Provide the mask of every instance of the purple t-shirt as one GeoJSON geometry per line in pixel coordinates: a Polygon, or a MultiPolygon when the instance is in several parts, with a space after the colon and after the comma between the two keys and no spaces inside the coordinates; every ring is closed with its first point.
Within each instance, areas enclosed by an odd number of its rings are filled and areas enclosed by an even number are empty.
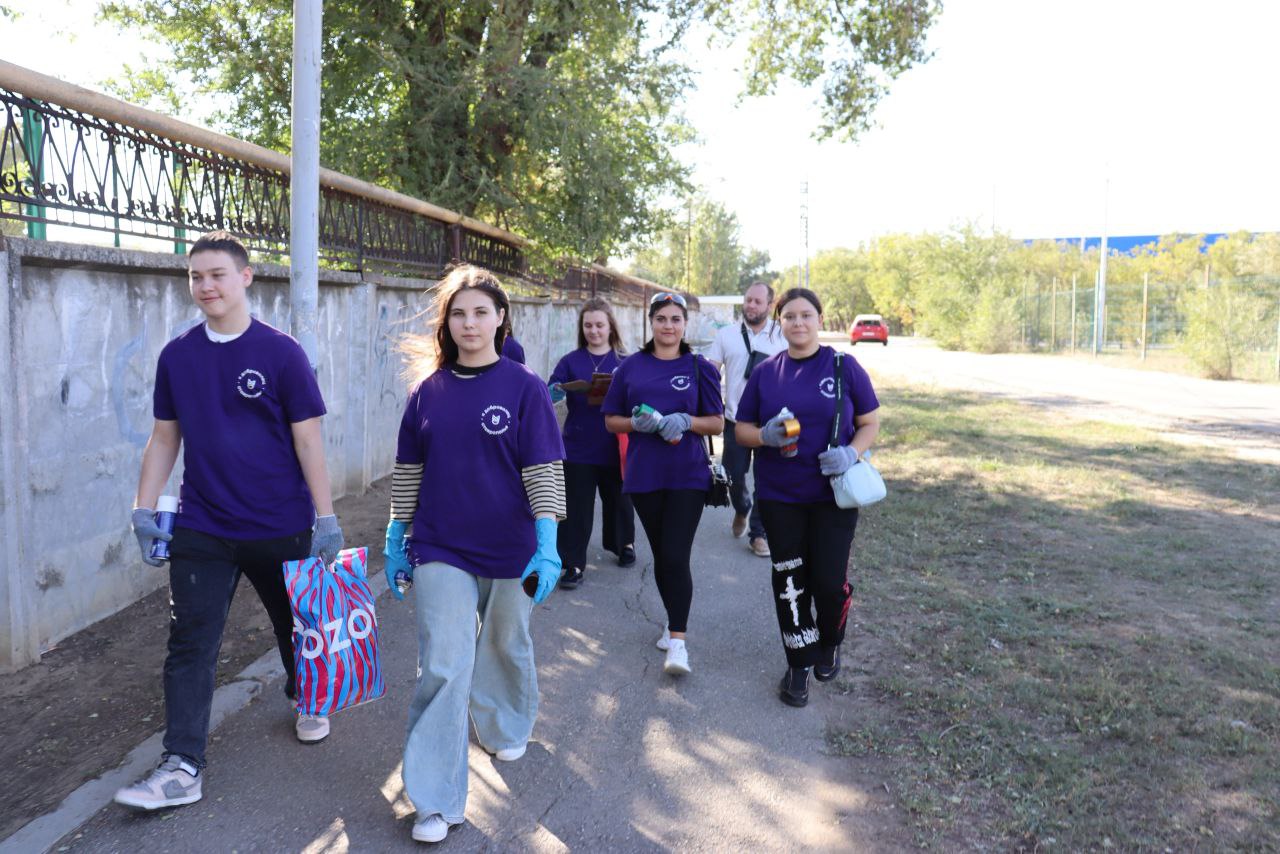
{"type": "Polygon", "coordinates": [[[396,462],[425,465],[410,540],[410,558],[416,563],[440,561],[485,578],[518,578],[536,549],[535,521],[521,477],[522,468],[563,459],[564,450],[547,388],[531,370],[504,357],[493,367],[476,376],[461,378],[442,368],[413,387],[407,401],[399,433],[396,462]]]}
{"type": "MultiPolygon", "coordinates": [[[[723,413],[719,371],[705,359],[691,354],[683,354],[672,360],[663,360],[643,351],[627,357],[615,372],[613,381],[602,407],[603,414],[631,416],[634,407],[645,403],[664,415],[681,412],[692,415],[718,415],[723,413]]],[[[671,446],[658,433],[629,433],[623,492],[630,493],[683,489],[707,490],[712,485],[707,460],[706,439],[689,430],[685,432],[679,444],[671,446]]]]}
{"type": "Polygon", "coordinates": [[[313,526],[315,511],[293,444],[291,424],[325,415],[325,405],[305,352],[294,338],[254,318],[246,331],[231,342],[214,343],[201,323],[168,342],[159,355],[153,399],[154,418],[179,422],[184,449],[184,468],[177,525],[220,537],[243,540],[276,538],[296,534],[313,526]]]}
{"type": "Polygon", "coordinates": [[[525,352],[521,344],[515,339],[513,335],[508,335],[504,339],[501,355],[521,364],[526,364],[526,357],[525,352]]]}
{"type": "MultiPolygon", "coordinates": [[[[566,392],[567,416],[562,430],[567,462],[582,464],[616,466],[619,462],[617,437],[606,430],[600,404],[590,406],[586,391],[566,392]]],[[[557,364],[550,378],[551,383],[561,383],[579,380],[590,382],[593,373],[614,373],[623,360],[613,349],[600,356],[593,355],[583,347],[567,353],[557,364]]]]}
{"type": "MultiPolygon", "coordinates": [[[[806,503],[835,500],[828,477],[821,475],[818,456],[828,448],[835,412],[834,349],[822,345],[814,355],[801,360],[794,359],[785,351],[771,357],[759,365],[748,378],[737,412],[739,421],[762,425],[775,416],[785,406],[793,412],[801,425],[797,456],[782,458],[779,448],[763,447],[755,450],[755,480],[757,495],[762,499],[794,503],[806,503]]],[[[853,418],[873,411],[880,406],[868,375],[850,354],[843,357],[843,394],[839,444],[849,444],[855,430],[853,418]]]]}

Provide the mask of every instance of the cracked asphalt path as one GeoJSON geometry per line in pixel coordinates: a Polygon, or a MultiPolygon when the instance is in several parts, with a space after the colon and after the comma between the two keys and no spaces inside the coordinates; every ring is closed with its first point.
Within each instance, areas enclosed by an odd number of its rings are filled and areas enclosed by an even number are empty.
{"type": "MultiPolygon", "coordinates": [[[[707,508],[694,547],[695,594],[688,638],[693,674],[678,681],[664,674],[655,644],[665,613],[653,584],[647,543],[639,536],[637,567],[622,570],[593,541],[586,581],[577,591],[558,591],[534,613],[533,628],[541,693],[540,715],[527,754],[516,763],[497,763],[472,742],[468,821],[437,846],[440,851],[899,850],[911,844],[882,779],[854,760],[830,754],[827,729],[857,717],[858,701],[846,679],[813,688],[807,709],[783,706],[774,693],[784,665],[770,599],[768,562],[753,556],[729,532],[731,510],[707,508]]],[[[401,791],[400,770],[407,706],[415,675],[416,641],[411,606],[384,595],[378,603],[388,695],[377,702],[334,716],[332,736],[321,745],[302,746],[293,739],[291,712],[275,684],[215,732],[201,803],[147,816],[110,805],[63,841],[57,850],[118,852],[189,851],[390,851],[418,849],[411,839],[412,809],[401,791]]]]}

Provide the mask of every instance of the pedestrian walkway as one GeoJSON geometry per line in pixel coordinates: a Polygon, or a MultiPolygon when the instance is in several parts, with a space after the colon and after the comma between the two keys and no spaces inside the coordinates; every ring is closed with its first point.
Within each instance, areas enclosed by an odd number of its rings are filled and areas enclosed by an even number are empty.
{"type": "MultiPolygon", "coordinates": [[[[839,686],[814,686],[809,707],[793,710],[776,699],[776,684],[784,667],[770,600],[769,562],[751,555],[729,532],[731,510],[706,510],[694,550],[695,595],[690,623],[691,675],[679,681],[662,673],[663,654],[652,646],[664,623],[644,536],[637,537],[638,565],[624,570],[593,543],[585,585],[574,591],[557,591],[533,616],[542,706],[528,753],[516,763],[499,763],[472,743],[468,820],[437,847],[442,851],[885,850],[901,848],[906,835],[880,779],[860,776],[854,760],[832,755],[825,738],[829,726],[857,717],[858,700],[839,686]]],[[[423,850],[410,840],[412,809],[401,790],[400,769],[407,705],[415,676],[416,640],[411,605],[383,596],[378,603],[388,695],[373,704],[334,716],[332,736],[320,745],[300,746],[293,737],[291,708],[273,686],[221,726],[212,738],[203,802],[149,816],[110,805],[54,847],[59,851],[145,852],[158,851],[317,852],[423,850]]]]}

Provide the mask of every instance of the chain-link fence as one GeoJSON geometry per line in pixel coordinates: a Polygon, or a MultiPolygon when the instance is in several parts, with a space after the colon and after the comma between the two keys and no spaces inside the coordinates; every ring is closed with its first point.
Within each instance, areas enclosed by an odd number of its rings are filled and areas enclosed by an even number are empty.
{"type": "Polygon", "coordinates": [[[1107,282],[1100,335],[1095,334],[1096,288],[1068,280],[1028,281],[1021,300],[1022,340],[1025,349],[1048,352],[1077,352],[1128,355],[1142,361],[1152,360],[1175,368],[1187,365],[1211,377],[1262,380],[1280,380],[1280,277],[1203,278],[1199,281],[1169,281],[1107,282]]]}

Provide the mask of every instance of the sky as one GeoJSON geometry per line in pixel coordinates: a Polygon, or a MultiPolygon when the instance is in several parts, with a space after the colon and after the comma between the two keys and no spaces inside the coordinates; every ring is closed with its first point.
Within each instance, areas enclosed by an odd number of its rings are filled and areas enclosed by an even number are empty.
{"type": "MultiPolygon", "coordinates": [[[[1109,234],[1280,230],[1280,112],[1274,108],[1280,61],[1272,41],[1280,28],[1280,4],[1226,0],[1214,4],[1133,0],[949,0],[928,37],[933,59],[899,77],[873,117],[878,127],[853,143],[816,142],[811,135],[820,122],[816,93],[785,84],[774,97],[739,100],[741,51],[688,45],[699,88],[687,96],[686,112],[700,139],[678,151],[709,195],[739,215],[743,245],[768,250],[777,269],[803,258],[802,186],[808,183],[809,251],[855,246],[887,233],[944,230],[969,222],[1024,238],[1109,234]]],[[[4,0],[23,15],[18,21],[0,21],[5,59],[92,88],[120,71],[122,63],[159,48],[94,20],[95,0],[4,0]]]]}

